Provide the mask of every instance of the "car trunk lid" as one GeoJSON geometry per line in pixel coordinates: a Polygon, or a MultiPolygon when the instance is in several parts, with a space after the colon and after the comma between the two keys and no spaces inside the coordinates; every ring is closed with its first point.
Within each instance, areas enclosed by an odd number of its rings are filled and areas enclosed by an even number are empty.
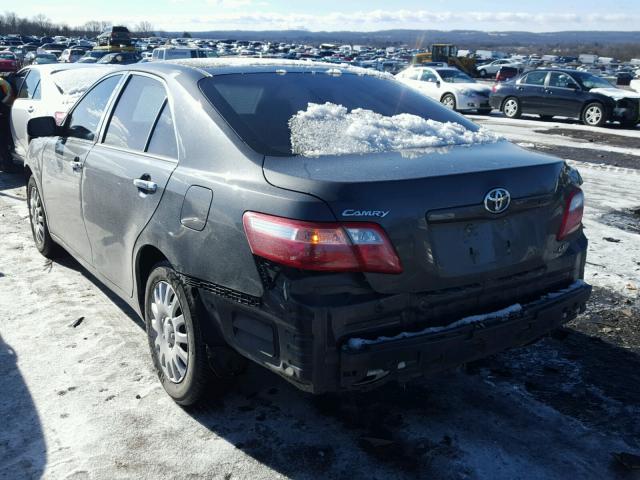
{"type": "Polygon", "coordinates": [[[360,155],[305,157],[265,157],[264,174],[267,181],[276,186],[313,195],[325,201],[339,221],[364,221],[378,223],[385,229],[403,264],[403,273],[398,275],[380,274],[365,274],[372,288],[381,293],[421,292],[482,283],[487,280],[539,269],[557,249],[555,238],[562,216],[562,194],[558,190],[558,180],[563,167],[562,160],[526,151],[506,142],[492,144],[449,147],[416,153],[394,152],[360,155]],[[497,188],[507,189],[511,196],[511,205],[505,212],[498,214],[488,212],[483,203],[488,192],[497,188]]]}

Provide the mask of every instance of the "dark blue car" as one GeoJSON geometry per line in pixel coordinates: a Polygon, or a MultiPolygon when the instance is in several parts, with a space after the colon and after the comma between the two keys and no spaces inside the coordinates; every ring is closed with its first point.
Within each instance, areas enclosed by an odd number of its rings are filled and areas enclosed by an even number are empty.
{"type": "Polygon", "coordinates": [[[501,111],[509,118],[518,118],[523,114],[536,114],[545,119],[550,119],[555,116],[577,118],[587,125],[600,127],[611,121],[619,121],[624,127],[634,128],[640,121],[640,94],[617,88],[604,79],[586,72],[572,70],[540,69],[525,73],[512,81],[495,85],[489,100],[492,107],[501,111]]]}

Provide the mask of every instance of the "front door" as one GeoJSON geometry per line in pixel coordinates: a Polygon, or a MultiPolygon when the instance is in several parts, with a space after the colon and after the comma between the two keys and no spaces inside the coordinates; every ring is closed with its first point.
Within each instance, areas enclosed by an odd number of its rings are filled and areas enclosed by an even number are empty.
{"type": "Polygon", "coordinates": [[[580,117],[584,94],[578,84],[568,74],[561,72],[551,72],[548,81],[543,102],[544,113],[550,115],[570,117],[580,117]]]}
{"type": "Polygon", "coordinates": [[[83,220],[81,201],[81,185],[84,163],[96,140],[102,118],[108,103],[122,76],[116,75],[102,81],[84,96],[68,116],[63,127],[62,135],[53,142],[54,154],[45,156],[42,167],[42,193],[44,200],[50,232],[63,241],[66,247],[86,261],[91,261],[91,250],[83,220]]]}
{"type": "Polygon", "coordinates": [[[82,193],[85,224],[92,247],[93,264],[104,276],[126,293],[132,294],[133,286],[132,254],[135,242],[158,206],[169,178],[177,164],[177,144],[170,106],[164,84],[154,77],[134,73],[128,80],[115,106],[102,141],[93,148],[85,162],[82,193]]]}

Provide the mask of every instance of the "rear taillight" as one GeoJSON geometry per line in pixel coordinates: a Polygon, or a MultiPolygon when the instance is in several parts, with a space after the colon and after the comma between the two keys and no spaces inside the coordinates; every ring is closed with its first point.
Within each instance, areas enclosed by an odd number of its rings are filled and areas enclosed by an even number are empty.
{"type": "Polygon", "coordinates": [[[306,270],[343,272],[347,271],[354,272],[401,273],[402,267],[399,259],[384,230],[378,224],[368,223],[320,223],[300,221],[253,212],[246,212],[243,217],[244,228],[253,254],[283,265],[306,270]]]}
{"type": "Polygon", "coordinates": [[[584,195],[581,189],[575,189],[569,196],[566,201],[565,208],[561,225],[557,235],[557,240],[563,240],[570,234],[578,230],[582,222],[584,206],[584,195]]]}
{"type": "Polygon", "coordinates": [[[55,121],[58,126],[61,126],[65,118],[66,114],[66,112],[62,112],[58,111],[54,113],[54,117],[55,121]]]}

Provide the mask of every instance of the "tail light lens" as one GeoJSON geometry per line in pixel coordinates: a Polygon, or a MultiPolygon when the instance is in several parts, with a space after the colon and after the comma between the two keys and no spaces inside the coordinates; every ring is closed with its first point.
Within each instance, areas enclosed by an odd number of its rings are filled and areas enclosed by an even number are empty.
{"type": "Polygon", "coordinates": [[[401,263],[385,232],[379,225],[371,223],[324,223],[306,222],[252,212],[246,212],[243,217],[244,228],[253,254],[287,266],[306,270],[344,272],[369,272],[398,274],[402,272],[401,263]]]}
{"type": "Polygon", "coordinates": [[[582,222],[584,207],[584,195],[581,189],[576,189],[571,193],[567,199],[562,221],[560,228],[557,234],[557,240],[563,240],[570,234],[576,231],[581,226],[582,222]]]}
{"type": "Polygon", "coordinates": [[[55,121],[58,126],[61,126],[65,118],[66,114],[66,112],[62,112],[58,111],[54,113],[54,117],[55,121]]]}

